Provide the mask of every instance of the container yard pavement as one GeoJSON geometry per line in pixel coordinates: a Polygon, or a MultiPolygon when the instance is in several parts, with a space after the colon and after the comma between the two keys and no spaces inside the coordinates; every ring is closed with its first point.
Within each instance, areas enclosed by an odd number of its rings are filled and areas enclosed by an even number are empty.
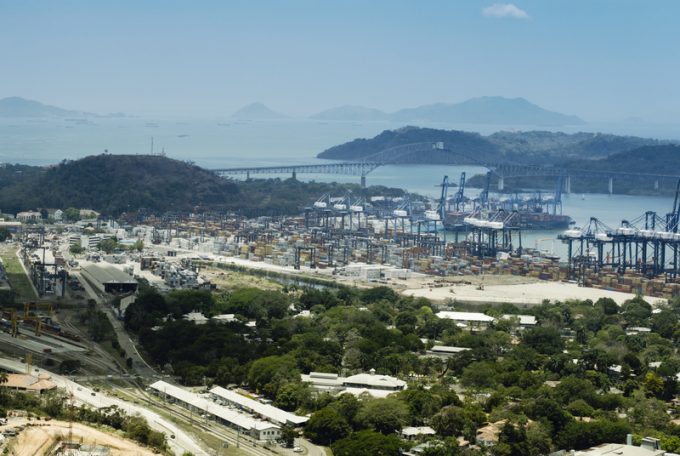
{"type": "MultiPolygon", "coordinates": [[[[537,305],[548,299],[553,302],[558,301],[591,299],[593,301],[605,297],[614,299],[618,304],[635,297],[634,294],[582,287],[572,283],[540,281],[540,282],[509,285],[485,285],[481,291],[477,285],[471,284],[448,286],[437,288],[411,288],[403,291],[402,293],[409,296],[422,297],[438,301],[443,301],[449,299],[465,302],[526,304],[537,305]]],[[[653,304],[667,302],[663,298],[646,298],[647,301],[653,304]]]]}

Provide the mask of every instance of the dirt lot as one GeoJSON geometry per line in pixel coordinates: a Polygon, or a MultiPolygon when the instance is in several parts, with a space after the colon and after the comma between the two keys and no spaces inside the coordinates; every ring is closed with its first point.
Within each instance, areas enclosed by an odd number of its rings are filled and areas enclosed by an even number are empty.
{"type": "MultiPolygon", "coordinates": [[[[67,439],[69,432],[69,423],[58,421],[43,422],[33,421],[29,422],[24,419],[15,419],[3,428],[27,425],[13,440],[13,448],[15,456],[40,456],[45,454],[58,439],[67,439]]],[[[153,456],[153,452],[130,441],[121,437],[87,426],[74,422],[72,430],[74,441],[86,444],[94,444],[109,447],[112,456],[153,456]]]]}

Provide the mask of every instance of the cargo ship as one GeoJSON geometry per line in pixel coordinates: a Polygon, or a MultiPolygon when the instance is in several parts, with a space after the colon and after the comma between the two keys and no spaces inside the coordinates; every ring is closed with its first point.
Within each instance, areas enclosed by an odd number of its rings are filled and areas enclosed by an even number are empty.
{"type": "MultiPolygon", "coordinates": [[[[516,210],[517,215],[512,221],[512,225],[523,230],[560,230],[567,229],[573,222],[572,218],[568,215],[556,214],[552,214],[548,212],[532,210],[516,210]]],[[[470,215],[470,212],[446,212],[445,228],[452,230],[461,230],[464,226],[464,219],[470,215]]]]}

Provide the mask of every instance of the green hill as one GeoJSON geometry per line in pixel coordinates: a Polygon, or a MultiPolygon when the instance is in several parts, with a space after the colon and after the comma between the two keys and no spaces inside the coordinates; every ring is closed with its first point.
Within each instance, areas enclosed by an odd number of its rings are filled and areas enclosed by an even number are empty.
{"type": "Polygon", "coordinates": [[[4,187],[0,193],[0,207],[6,212],[14,212],[27,209],[45,207],[62,208],[71,207],[90,208],[105,213],[112,214],[142,208],[154,211],[182,211],[207,206],[216,208],[230,206],[240,191],[235,184],[223,179],[204,169],[179,161],[160,156],[138,155],[97,155],[74,161],[65,161],[57,165],[46,168],[29,168],[31,172],[25,172],[25,178],[16,178],[14,183],[4,187]]]}
{"type": "Polygon", "coordinates": [[[254,179],[247,182],[224,179],[209,171],[188,163],[160,156],[142,155],[97,155],[44,168],[21,165],[6,165],[0,168],[0,208],[7,213],[46,208],[89,208],[108,215],[117,215],[123,212],[134,212],[143,209],[153,213],[203,211],[235,211],[247,216],[299,214],[302,208],[309,205],[327,192],[341,197],[349,190],[357,197],[368,197],[376,195],[401,196],[402,190],[382,187],[361,188],[358,184],[306,183],[291,179],[254,179]]]}
{"type": "MultiPolygon", "coordinates": [[[[455,148],[464,152],[467,157],[474,157],[475,161],[464,157],[461,158],[461,163],[473,163],[477,160],[496,159],[500,153],[499,148],[479,134],[468,132],[452,130],[441,130],[408,126],[395,130],[386,130],[375,137],[370,139],[356,139],[347,143],[332,147],[319,154],[317,158],[349,160],[358,160],[393,147],[410,144],[425,142],[434,142],[443,141],[448,148],[455,148]]],[[[408,157],[399,162],[413,163],[412,157],[408,157]]]]}
{"type": "MultiPolygon", "coordinates": [[[[395,130],[387,130],[370,139],[358,139],[332,147],[318,154],[318,158],[345,160],[360,160],[387,149],[402,145],[424,142],[444,142],[446,149],[461,152],[460,157],[462,163],[473,163],[481,161],[524,164],[557,165],[568,159],[595,159],[647,146],[667,145],[671,142],[645,138],[597,133],[580,132],[571,134],[559,132],[541,131],[502,131],[486,136],[475,133],[463,131],[412,127],[406,127],[395,130]]],[[[394,163],[416,163],[425,164],[432,163],[433,157],[424,154],[416,157],[404,157],[394,163]]]]}

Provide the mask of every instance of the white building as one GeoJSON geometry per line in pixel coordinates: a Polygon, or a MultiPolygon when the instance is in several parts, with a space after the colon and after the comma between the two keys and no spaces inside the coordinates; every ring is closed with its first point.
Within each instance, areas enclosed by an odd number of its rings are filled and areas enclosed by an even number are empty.
{"type": "Polygon", "coordinates": [[[165,397],[173,400],[192,411],[201,412],[212,417],[217,421],[227,425],[247,434],[259,440],[277,440],[281,438],[281,432],[280,427],[270,422],[257,419],[249,415],[218,404],[201,396],[171,384],[162,381],[158,381],[150,385],[151,389],[165,397]]]}
{"type": "Polygon", "coordinates": [[[280,409],[271,405],[262,403],[227,389],[218,386],[211,389],[210,394],[217,399],[244,410],[251,414],[259,416],[273,423],[280,425],[289,425],[298,426],[303,424],[308,421],[309,417],[300,416],[280,409]]]}
{"type": "Polygon", "coordinates": [[[496,318],[477,312],[469,312],[447,311],[441,311],[436,314],[438,318],[454,320],[458,326],[463,328],[478,329],[483,329],[496,322],[496,318]]]}
{"type": "Polygon", "coordinates": [[[443,359],[447,359],[451,357],[466,351],[470,351],[470,348],[452,346],[434,345],[431,349],[427,350],[425,356],[438,357],[443,359]]]}
{"type": "Polygon", "coordinates": [[[400,433],[401,438],[407,440],[414,440],[421,437],[435,435],[436,431],[429,426],[425,426],[415,427],[409,426],[402,429],[400,433]]]}
{"type": "Polygon", "coordinates": [[[301,381],[312,384],[312,387],[318,391],[334,392],[339,394],[347,392],[357,396],[366,393],[373,397],[383,398],[393,393],[407,389],[407,383],[394,377],[383,375],[376,375],[374,368],[368,373],[364,373],[355,375],[348,377],[341,377],[336,374],[312,372],[307,375],[305,374],[301,375],[301,381]]]}
{"type": "Polygon", "coordinates": [[[42,219],[42,216],[40,212],[34,211],[23,211],[25,212],[20,212],[16,215],[16,219],[23,222],[32,221],[37,221],[42,219]]]}
{"type": "Polygon", "coordinates": [[[512,320],[516,319],[519,323],[520,327],[524,328],[528,327],[532,327],[537,325],[537,320],[535,316],[529,315],[519,315],[505,314],[501,317],[505,320],[512,320]]]}
{"type": "Polygon", "coordinates": [[[655,438],[647,437],[643,438],[640,447],[632,445],[632,437],[629,433],[626,444],[604,444],[593,447],[586,450],[578,451],[573,454],[576,456],[659,456],[671,453],[666,453],[660,449],[660,441],[655,438]]]}

